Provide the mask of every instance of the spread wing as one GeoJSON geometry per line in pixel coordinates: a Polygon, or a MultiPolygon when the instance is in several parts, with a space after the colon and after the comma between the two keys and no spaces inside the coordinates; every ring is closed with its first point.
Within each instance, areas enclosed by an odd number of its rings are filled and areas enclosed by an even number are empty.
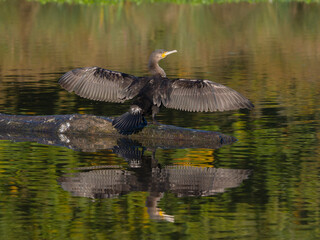
{"type": "Polygon", "coordinates": [[[236,91],[223,85],[207,80],[198,80],[180,79],[170,80],[168,78],[159,91],[159,98],[155,102],[155,104],[159,105],[160,100],[165,107],[181,110],[197,112],[203,111],[205,112],[234,110],[244,108],[252,109],[255,106],[246,98],[236,91]]]}
{"type": "Polygon", "coordinates": [[[119,72],[109,70],[97,67],[88,67],[84,68],[80,68],[74,69],[64,74],[59,80],[59,84],[68,91],[70,92],[74,91],[79,96],[93,100],[111,102],[123,102],[126,100],[131,99],[139,93],[139,88],[133,86],[139,82],[139,78],[134,76],[119,72]]]}

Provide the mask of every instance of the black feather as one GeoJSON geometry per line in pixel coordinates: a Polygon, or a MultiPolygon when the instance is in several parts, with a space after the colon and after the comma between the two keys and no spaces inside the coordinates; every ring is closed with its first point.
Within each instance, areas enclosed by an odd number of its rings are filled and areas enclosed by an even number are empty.
{"type": "Polygon", "coordinates": [[[142,115],[141,113],[137,114],[133,114],[129,112],[127,112],[122,115],[118,117],[115,118],[112,123],[113,127],[116,128],[119,133],[126,135],[128,135],[139,132],[141,130],[147,125],[147,123],[145,119],[142,115]]]}

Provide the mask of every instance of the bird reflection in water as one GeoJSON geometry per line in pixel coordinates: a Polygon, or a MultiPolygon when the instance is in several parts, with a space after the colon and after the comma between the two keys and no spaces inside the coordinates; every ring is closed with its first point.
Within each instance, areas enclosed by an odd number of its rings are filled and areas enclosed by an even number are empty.
{"type": "Polygon", "coordinates": [[[157,220],[174,221],[174,217],[166,214],[156,206],[166,192],[174,193],[177,197],[196,196],[210,196],[216,194],[225,192],[228,188],[234,188],[239,186],[243,181],[249,177],[251,170],[241,169],[229,169],[189,166],[178,166],[170,165],[162,167],[157,161],[154,150],[152,156],[144,156],[145,148],[139,142],[128,139],[120,139],[117,146],[113,147],[113,152],[127,161],[129,166],[125,171],[122,166],[98,166],[76,169],[81,172],[65,175],[58,180],[63,189],[70,192],[74,196],[78,196],[92,198],[114,198],[135,191],[149,192],[146,204],[150,218],[157,220]]]}
{"type": "Polygon", "coordinates": [[[98,101],[113,102],[122,103],[128,100],[133,99],[132,105],[130,106],[129,111],[114,119],[112,123],[113,127],[117,129],[119,133],[126,135],[135,133],[143,129],[147,124],[144,115],[152,115],[153,124],[158,124],[155,118],[161,106],[179,110],[195,112],[204,112],[227,111],[245,108],[250,109],[254,107],[250,101],[238,92],[221,84],[207,80],[197,79],[168,79],[164,70],[159,66],[158,62],[170,54],[178,52],[176,50],[170,51],[159,49],[151,53],[148,65],[150,76],[144,77],[138,77],[128,74],[96,67],[77,68],[66,73],[59,79],[59,84],[69,92],[73,92],[82,97],[98,101]]]}

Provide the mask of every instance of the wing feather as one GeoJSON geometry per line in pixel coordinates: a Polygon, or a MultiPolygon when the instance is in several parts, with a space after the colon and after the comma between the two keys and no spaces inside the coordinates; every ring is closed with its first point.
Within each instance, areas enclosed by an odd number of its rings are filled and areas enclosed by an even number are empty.
{"type": "Polygon", "coordinates": [[[163,81],[167,81],[166,88],[159,91],[161,96],[162,103],[165,107],[188,111],[193,111],[197,112],[201,111],[205,111],[205,112],[234,110],[242,108],[246,108],[250,109],[255,106],[246,98],[236,91],[232,89],[221,84],[206,80],[173,79],[173,80],[167,79],[163,81]]]}
{"type": "Polygon", "coordinates": [[[111,102],[123,102],[136,96],[139,92],[141,88],[139,84],[139,78],[134,76],[119,72],[105,69],[97,67],[87,67],[85,68],[80,68],[74,69],[64,74],[59,80],[59,84],[69,92],[74,92],[79,96],[93,100],[111,102]]]}

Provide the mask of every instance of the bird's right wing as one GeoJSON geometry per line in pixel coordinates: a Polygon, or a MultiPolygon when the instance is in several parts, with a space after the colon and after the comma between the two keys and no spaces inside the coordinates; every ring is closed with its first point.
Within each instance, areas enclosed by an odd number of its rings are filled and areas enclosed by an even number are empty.
{"type": "Polygon", "coordinates": [[[97,67],[87,67],[85,68],[80,68],[74,69],[64,74],[59,80],[59,84],[68,91],[70,92],[74,91],[78,95],[85,98],[93,100],[111,102],[123,102],[134,97],[139,93],[140,89],[134,86],[139,82],[139,78],[132,75],[127,74],[115,71],[113,71],[97,67]]]}

